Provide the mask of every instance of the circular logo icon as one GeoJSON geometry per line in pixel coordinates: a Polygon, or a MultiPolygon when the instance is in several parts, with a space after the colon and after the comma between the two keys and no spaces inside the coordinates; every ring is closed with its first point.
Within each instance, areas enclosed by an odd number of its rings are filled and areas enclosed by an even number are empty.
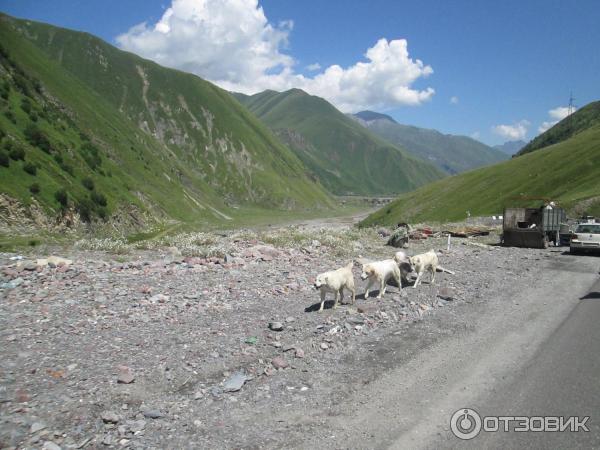
{"type": "Polygon", "coordinates": [[[480,415],[475,410],[468,408],[464,408],[456,411],[451,417],[450,424],[451,429],[454,435],[459,438],[465,440],[470,440],[477,436],[481,430],[482,423],[480,415]]]}

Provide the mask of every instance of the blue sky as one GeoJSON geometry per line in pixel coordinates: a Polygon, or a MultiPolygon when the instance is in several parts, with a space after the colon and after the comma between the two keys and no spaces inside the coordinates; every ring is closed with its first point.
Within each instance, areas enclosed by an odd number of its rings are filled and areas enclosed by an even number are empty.
{"type": "Polygon", "coordinates": [[[267,88],[282,90],[294,86],[325,97],[344,111],[353,111],[366,107],[388,113],[400,122],[439,130],[445,133],[471,135],[490,145],[519,137],[529,140],[564,114],[571,90],[578,106],[599,99],[600,45],[600,2],[594,0],[448,1],[263,0],[259,2],[260,11],[252,0],[179,0],[172,14],[162,17],[173,5],[171,0],[87,1],[81,0],[0,0],[0,10],[13,15],[89,32],[119,46],[156,60],[162,64],[192,71],[228,89],[250,92],[267,88]],[[198,4],[206,4],[201,21],[187,22],[189,12],[198,4]],[[144,22],[146,27],[131,28],[144,22]]]}

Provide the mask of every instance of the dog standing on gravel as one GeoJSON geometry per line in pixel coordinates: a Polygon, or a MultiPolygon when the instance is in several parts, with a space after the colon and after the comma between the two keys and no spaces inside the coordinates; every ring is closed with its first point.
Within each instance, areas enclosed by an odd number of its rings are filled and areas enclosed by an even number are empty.
{"type": "Polygon", "coordinates": [[[353,262],[351,262],[339,269],[323,273],[318,275],[314,285],[317,290],[320,290],[321,299],[321,303],[319,311],[322,311],[324,307],[325,297],[327,292],[331,292],[335,294],[335,299],[334,308],[338,307],[338,293],[341,301],[344,297],[343,291],[346,289],[350,291],[352,295],[352,304],[355,304],[355,290],[354,277],[352,272],[353,262]]]}
{"type": "Polygon", "coordinates": [[[377,298],[381,298],[385,293],[387,282],[390,278],[394,278],[401,290],[402,288],[401,275],[399,267],[394,259],[387,259],[389,260],[378,261],[365,264],[362,267],[361,279],[365,280],[368,279],[368,282],[364,296],[366,300],[369,296],[369,290],[372,285],[377,282],[379,283],[379,293],[377,298]]]}
{"type": "Polygon", "coordinates": [[[410,263],[409,258],[404,251],[399,251],[395,253],[393,260],[397,263],[400,270],[402,282],[404,283],[408,283],[408,276],[412,271],[412,267],[410,263]]]}
{"type": "Polygon", "coordinates": [[[408,257],[408,260],[413,269],[417,274],[417,278],[413,286],[415,288],[420,284],[423,274],[428,270],[431,274],[431,280],[430,284],[434,284],[436,271],[439,264],[438,257],[433,249],[428,252],[411,257],[408,257]]]}

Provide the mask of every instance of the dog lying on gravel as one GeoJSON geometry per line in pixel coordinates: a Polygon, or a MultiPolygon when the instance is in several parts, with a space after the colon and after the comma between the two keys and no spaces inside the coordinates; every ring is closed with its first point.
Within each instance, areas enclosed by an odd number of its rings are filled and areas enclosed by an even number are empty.
{"type": "Polygon", "coordinates": [[[354,277],[352,272],[353,262],[351,262],[339,269],[323,273],[318,275],[314,285],[317,290],[320,290],[321,298],[321,303],[319,311],[322,311],[324,306],[325,298],[327,292],[333,292],[335,295],[334,309],[338,306],[338,292],[341,300],[343,300],[344,296],[343,292],[345,288],[350,291],[352,295],[352,304],[355,304],[355,292],[354,277]]]}
{"type": "Polygon", "coordinates": [[[377,298],[382,298],[385,293],[387,282],[390,278],[394,278],[401,290],[402,288],[401,275],[399,267],[394,259],[387,259],[389,260],[378,261],[365,264],[362,267],[361,279],[365,280],[369,279],[365,292],[365,299],[369,298],[369,289],[375,282],[379,282],[379,293],[377,298]]]}
{"type": "Polygon", "coordinates": [[[430,284],[434,284],[436,271],[439,263],[437,255],[433,249],[428,252],[411,257],[408,257],[408,260],[413,269],[417,274],[417,278],[413,286],[415,289],[421,282],[422,277],[426,270],[431,271],[431,280],[430,284]]]}

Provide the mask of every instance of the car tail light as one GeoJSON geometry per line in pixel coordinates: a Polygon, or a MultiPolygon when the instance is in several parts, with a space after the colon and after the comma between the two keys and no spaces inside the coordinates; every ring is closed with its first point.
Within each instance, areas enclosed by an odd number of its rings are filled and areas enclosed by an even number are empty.
{"type": "Polygon", "coordinates": [[[572,234],[571,237],[571,239],[578,239],[578,235],[576,234],[572,234]]]}

